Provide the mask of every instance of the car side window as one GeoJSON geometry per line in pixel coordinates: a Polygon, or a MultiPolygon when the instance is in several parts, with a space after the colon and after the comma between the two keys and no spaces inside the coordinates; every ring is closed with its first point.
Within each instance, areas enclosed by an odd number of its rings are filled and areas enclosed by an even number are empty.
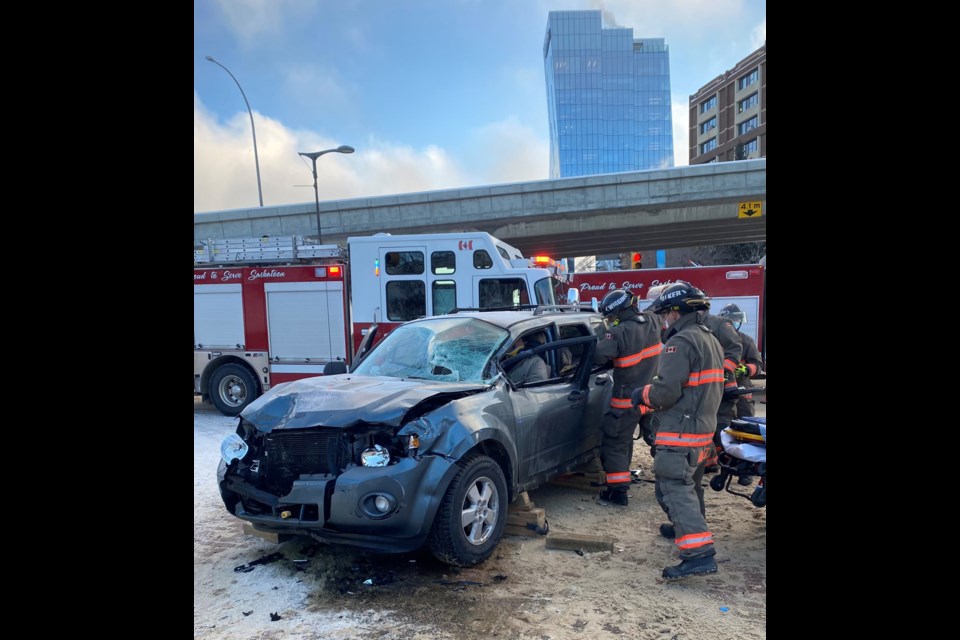
{"type": "MultiPolygon", "coordinates": [[[[561,348],[558,353],[558,360],[559,372],[561,376],[572,375],[576,370],[579,365],[584,349],[584,345],[572,345],[574,346],[561,348]]],[[[560,326],[559,329],[561,339],[571,338],[591,335],[590,329],[585,324],[569,324],[560,326]]]]}

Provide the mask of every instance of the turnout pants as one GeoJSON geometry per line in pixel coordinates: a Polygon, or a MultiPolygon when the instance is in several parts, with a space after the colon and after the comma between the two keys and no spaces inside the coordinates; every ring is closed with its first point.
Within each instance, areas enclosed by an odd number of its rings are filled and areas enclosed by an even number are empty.
{"type": "Polygon", "coordinates": [[[601,460],[606,476],[606,483],[608,488],[626,491],[631,482],[629,469],[633,450],[633,438],[639,418],[638,410],[634,409],[611,409],[607,410],[603,418],[600,429],[602,434],[601,449],[601,460]]]}
{"type": "Polygon", "coordinates": [[[704,491],[701,485],[706,460],[711,447],[665,447],[658,445],[654,460],[655,490],[657,500],[675,528],[675,541],[680,559],[689,559],[715,555],[712,536],[707,527],[705,516],[704,491]]]}

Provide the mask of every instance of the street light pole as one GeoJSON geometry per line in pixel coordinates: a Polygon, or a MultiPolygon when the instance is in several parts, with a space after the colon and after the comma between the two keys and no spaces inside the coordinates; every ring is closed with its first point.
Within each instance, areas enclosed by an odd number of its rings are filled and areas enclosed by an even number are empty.
{"type": "Polygon", "coordinates": [[[316,152],[298,152],[298,155],[311,159],[312,165],[315,195],[317,231],[318,244],[322,244],[321,229],[321,222],[319,205],[318,186],[318,179],[316,165],[317,158],[327,153],[334,152],[349,154],[354,152],[355,148],[345,145],[341,145],[340,147],[316,152]]]}
{"type": "Polygon", "coordinates": [[[223,65],[211,56],[205,56],[205,59],[216,64],[225,70],[235,82],[239,89],[247,107],[250,119],[253,136],[253,142],[258,188],[259,199],[260,207],[263,207],[263,201],[257,147],[254,122],[250,105],[240,84],[233,74],[223,65]]]}

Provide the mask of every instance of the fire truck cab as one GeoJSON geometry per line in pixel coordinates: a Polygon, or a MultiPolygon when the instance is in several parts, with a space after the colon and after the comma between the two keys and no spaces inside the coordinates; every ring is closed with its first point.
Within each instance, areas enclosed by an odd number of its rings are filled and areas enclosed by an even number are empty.
{"type": "Polygon", "coordinates": [[[439,315],[457,308],[507,308],[530,304],[556,304],[556,284],[567,279],[561,264],[545,258],[526,259],[518,249],[484,232],[404,235],[381,234],[348,238],[346,252],[336,245],[309,244],[301,237],[211,240],[194,253],[194,393],[211,402],[225,415],[238,415],[248,404],[275,384],[322,374],[329,363],[343,363],[340,368],[351,365],[362,340],[372,331],[378,339],[400,323],[427,315],[439,315]]]}

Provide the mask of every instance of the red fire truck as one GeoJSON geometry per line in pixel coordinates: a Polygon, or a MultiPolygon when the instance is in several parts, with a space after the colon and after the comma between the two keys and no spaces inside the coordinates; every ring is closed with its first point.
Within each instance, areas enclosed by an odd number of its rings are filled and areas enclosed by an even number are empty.
{"type": "Polygon", "coordinates": [[[307,244],[302,237],[212,240],[194,253],[194,392],[226,415],[235,415],[274,384],[322,374],[329,362],[341,362],[349,366],[367,334],[377,340],[399,323],[422,316],[446,313],[454,308],[484,308],[556,303],[556,284],[566,278],[562,265],[541,257],[524,258],[519,250],[484,232],[411,235],[380,234],[348,238],[346,252],[336,245],[307,244]]]}
{"type": "Polygon", "coordinates": [[[746,321],[739,329],[754,339],[765,359],[764,323],[765,267],[759,264],[704,266],[576,273],[572,274],[572,287],[578,288],[582,302],[595,297],[599,302],[608,291],[619,288],[629,289],[641,299],[640,308],[646,307],[644,301],[648,288],[681,280],[689,282],[701,289],[711,298],[711,313],[716,314],[727,304],[736,303],[746,314],[746,321]]]}

